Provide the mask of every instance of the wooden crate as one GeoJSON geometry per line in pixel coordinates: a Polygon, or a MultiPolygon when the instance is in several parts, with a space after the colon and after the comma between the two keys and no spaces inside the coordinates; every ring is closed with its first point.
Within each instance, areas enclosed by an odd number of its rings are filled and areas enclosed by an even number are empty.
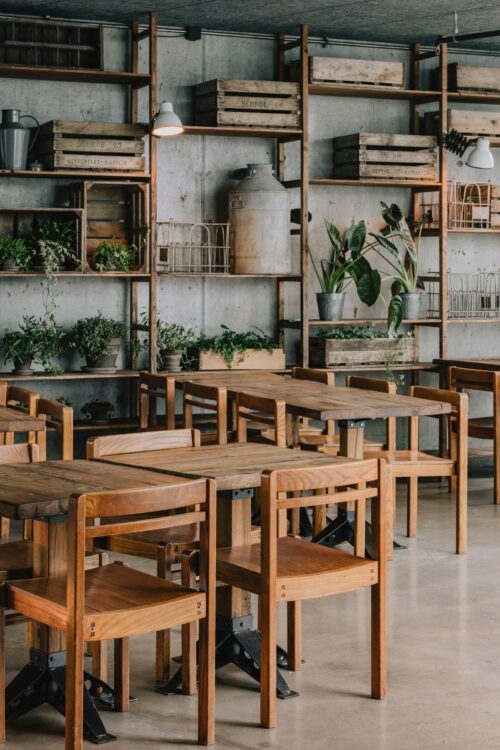
{"type": "Polygon", "coordinates": [[[222,370],[226,369],[243,370],[285,370],[285,354],[283,350],[279,349],[275,349],[270,352],[266,350],[262,350],[248,349],[241,361],[237,354],[230,369],[221,356],[212,351],[204,352],[198,351],[196,354],[198,361],[198,370],[222,370]]]}
{"type": "Polygon", "coordinates": [[[496,229],[500,229],[500,185],[491,185],[491,198],[490,221],[490,227],[496,229]]]}
{"type": "Polygon", "coordinates": [[[19,238],[30,240],[36,235],[39,227],[46,221],[66,222],[71,223],[74,229],[75,239],[74,253],[77,259],[77,268],[71,270],[81,270],[83,266],[84,219],[84,211],[80,208],[38,208],[0,208],[0,236],[9,235],[19,238]]]}
{"type": "Polygon", "coordinates": [[[359,339],[341,340],[318,337],[310,337],[310,366],[315,367],[328,367],[346,365],[388,364],[416,362],[417,354],[416,344],[414,338],[385,339],[381,338],[375,339],[359,339]]]}
{"type": "Polygon", "coordinates": [[[144,151],[145,145],[142,139],[146,133],[146,126],[139,124],[86,122],[78,121],[55,120],[43,124],[40,129],[37,144],[37,154],[47,169],[83,169],[105,171],[144,171],[145,167],[144,151]]]}
{"type": "Polygon", "coordinates": [[[138,261],[133,270],[138,272],[149,268],[147,233],[147,202],[148,196],[147,187],[144,183],[115,181],[111,182],[86,180],[70,186],[70,200],[72,205],[84,209],[84,266],[86,270],[93,269],[93,255],[100,243],[105,240],[115,239],[127,246],[134,245],[139,249],[138,261]]]}
{"type": "Polygon", "coordinates": [[[465,92],[475,91],[492,92],[500,92],[500,67],[472,67],[463,65],[456,63],[448,64],[448,86],[450,91],[465,92]]]}
{"type": "Polygon", "coordinates": [[[346,179],[378,178],[404,180],[426,180],[437,181],[438,171],[436,148],[437,142],[435,137],[410,135],[360,133],[334,138],[334,178],[346,179]]]}
{"type": "Polygon", "coordinates": [[[214,126],[245,127],[295,128],[300,128],[301,122],[298,84],[285,82],[245,80],[216,79],[195,86],[195,121],[197,125],[214,126]]]}
{"type": "MultiPolygon", "coordinates": [[[[399,88],[404,88],[405,78],[405,67],[403,62],[387,62],[342,58],[322,57],[314,56],[309,58],[309,83],[353,85],[399,88]]],[[[295,61],[290,64],[290,78],[294,81],[300,80],[300,61],[295,61]]]]}
{"type": "MultiPolygon", "coordinates": [[[[458,110],[449,109],[447,113],[447,130],[455,129],[472,139],[482,136],[489,138],[491,146],[500,146],[500,112],[482,111],[458,110]]],[[[437,112],[426,112],[424,118],[425,133],[439,133],[439,116],[437,112]]]]}
{"type": "Polygon", "coordinates": [[[0,63],[30,66],[44,66],[64,68],[103,69],[103,53],[102,26],[94,24],[83,24],[45,20],[30,20],[3,16],[0,20],[0,63]]]}

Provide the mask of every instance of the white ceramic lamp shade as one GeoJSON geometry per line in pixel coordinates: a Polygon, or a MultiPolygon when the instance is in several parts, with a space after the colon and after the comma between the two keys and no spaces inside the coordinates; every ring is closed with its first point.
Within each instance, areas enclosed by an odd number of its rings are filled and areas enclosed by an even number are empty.
{"type": "Polygon", "coordinates": [[[490,143],[488,139],[483,137],[478,137],[476,145],[471,152],[466,162],[467,166],[480,169],[494,169],[494,158],[490,147],[490,143]]]}
{"type": "Polygon", "coordinates": [[[157,137],[166,137],[178,135],[182,133],[184,129],[181,121],[173,109],[172,103],[168,102],[163,102],[160,106],[159,113],[154,117],[152,128],[152,134],[157,137]]]}

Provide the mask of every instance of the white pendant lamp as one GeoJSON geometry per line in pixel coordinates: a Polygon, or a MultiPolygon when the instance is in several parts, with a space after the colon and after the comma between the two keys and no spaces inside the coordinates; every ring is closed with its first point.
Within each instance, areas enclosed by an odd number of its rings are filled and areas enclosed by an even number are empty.
{"type": "Polygon", "coordinates": [[[173,106],[171,102],[163,102],[160,106],[159,111],[153,120],[152,129],[152,134],[157,137],[169,137],[178,135],[182,133],[184,129],[181,121],[177,114],[173,111],[173,106]]]}
{"type": "Polygon", "coordinates": [[[472,150],[466,162],[467,166],[480,169],[494,169],[494,158],[490,146],[489,139],[482,137],[478,137],[476,145],[472,150]]]}

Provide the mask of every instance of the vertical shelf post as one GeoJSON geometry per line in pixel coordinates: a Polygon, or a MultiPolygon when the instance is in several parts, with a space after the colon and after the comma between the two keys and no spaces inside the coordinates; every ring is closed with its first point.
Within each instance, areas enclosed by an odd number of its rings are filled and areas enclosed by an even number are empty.
{"type": "Polygon", "coordinates": [[[300,32],[300,86],[301,106],[302,136],[300,142],[301,153],[300,160],[301,164],[300,183],[300,208],[301,214],[300,237],[301,309],[301,356],[302,366],[307,367],[309,358],[309,322],[308,299],[308,232],[309,228],[308,219],[309,167],[309,151],[308,132],[309,110],[309,62],[308,39],[308,24],[302,24],[300,32]]]}
{"type": "MultiPolygon", "coordinates": [[[[149,220],[150,274],[149,315],[150,338],[149,345],[149,368],[152,373],[157,372],[157,261],[156,234],[157,212],[157,146],[156,139],[150,131],[149,140],[149,160],[150,182],[149,207],[149,220]]],[[[149,121],[150,127],[158,108],[157,95],[158,87],[157,64],[157,36],[158,16],[157,12],[150,12],[149,62],[150,77],[149,100],[149,121]]]]}
{"type": "Polygon", "coordinates": [[[441,43],[439,53],[439,76],[440,88],[439,113],[439,167],[440,171],[439,206],[440,223],[439,230],[439,269],[440,277],[439,281],[440,295],[440,316],[441,320],[440,329],[439,356],[442,358],[447,357],[448,351],[448,194],[448,158],[446,149],[444,148],[443,133],[448,127],[447,113],[448,109],[448,79],[447,56],[447,44],[441,43]]]}

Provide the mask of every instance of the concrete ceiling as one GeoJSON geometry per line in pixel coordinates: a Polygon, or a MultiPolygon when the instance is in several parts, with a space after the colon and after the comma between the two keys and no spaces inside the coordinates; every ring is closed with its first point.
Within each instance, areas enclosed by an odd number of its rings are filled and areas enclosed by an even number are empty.
{"type": "MultiPolygon", "coordinates": [[[[143,19],[145,8],[158,11],[161,24],[167,26],[200,26],[204,29],[270,33],[280,31],[295,33],[298,25],[308,21],[312,36],[371,41],[409,43],[415,41],[432,44],[438,35],[453,33],[453,11],[458,10],[460,32],[466,33],[500,29],[500,4],[499,0],[436,0],[344,0],[253,0],[249,4],[237,0],[113,0],[5,0],[0,0],[0,12],[10,13],[124,22],[143,19]]],[[[500,50],[500,36],[492,39],[479,42],[470,42],[463,46],[500,50]]]]}

